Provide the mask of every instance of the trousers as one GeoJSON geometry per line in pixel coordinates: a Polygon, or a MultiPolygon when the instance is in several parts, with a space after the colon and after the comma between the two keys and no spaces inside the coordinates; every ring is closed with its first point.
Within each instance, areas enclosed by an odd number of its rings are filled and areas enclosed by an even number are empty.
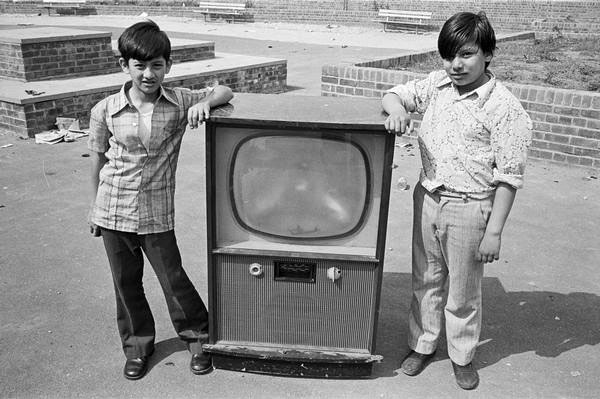
{"type": "Polygon", "coordinates": [[[192,353],[201,353],[203,344],[208,341],[208,312],[204,303],[182,267],[182,262],[174,231],[143,235],[133,233],[102,229],[102,235],[112,274],[116,299],[117,325],[126,359],[148,356],[154,351],[155,335],[155,322],[145,295],[143,285],[144,253],[153,268],[158,279],[165,297],[171,321],[180,339],[184,341],[192,353]]]}
{"type": "Polygon", "coordinates": [[[408,320],[409,328],[409,347],[419,353],[430,354],[436,350],[442,327],[445,327],[449,359],[460,365],[466,365],[473,359],[480,336],[482,316],[482,299],[481,286],[484,268],[483,263],[477,260],[478,249],[486,228],[493,204],[493,198],[474,199],[464,195],[447,195],[429,192],[418,183],[413,192],[414,208],[412,251],[412,296],[408,320]]]}

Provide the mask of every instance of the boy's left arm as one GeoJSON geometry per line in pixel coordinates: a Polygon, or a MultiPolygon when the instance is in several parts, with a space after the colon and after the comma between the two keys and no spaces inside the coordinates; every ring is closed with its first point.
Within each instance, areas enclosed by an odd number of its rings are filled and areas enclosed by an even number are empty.
{"type": "Polygon", "coordinates": [[[187,117],[189,126],[193,129],[197,127],[210,117],[210,111],[212,108],[226,103],[233,98],[233,93],[229,87],[221,85],[217,85],[203,100],[189,108],[187,117]]]}
{"type": "Polygon", "coordinates": [[[498,183],[496,190],[492,209],[483,238],[479,246],[479,260],[485,263],[492,262],[499,259],[499,255],[501,244],[501,235],[505,224],[513,204],[517,189],[506,183],[498,183]]]}
{"type": "Polygon", "coordinates": [[[504,226],[512,207],[516,195],[516,191],[523,186],[523,178],[527,157],[527,153],[532,137],[532,122],[523,108],[516,101],[507,103],[508,107],[497,115],[497,120],[491,133],[491,144],[495,159],[493,183],[496,187],[495,195],[492,209],[483,238],[479,247],[479,260],[485,263],[500,259],[501,236],[504,226]]]}

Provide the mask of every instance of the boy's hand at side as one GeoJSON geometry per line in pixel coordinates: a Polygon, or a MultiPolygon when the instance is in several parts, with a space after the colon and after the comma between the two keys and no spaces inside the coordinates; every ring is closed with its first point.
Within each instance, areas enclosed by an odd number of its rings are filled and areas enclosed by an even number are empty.
{"type": "Polygon", "coordinates": [[[188,110],[188,122],[189,126],[193,129],[197,128],[201,124],[210,117],[210,112],[211,108],[208,102],[201,102],[191,106],[188,110]]]}
{"type": "Polygon", "coordinates": [[[90,222],[89,227],[90,225],[90,233],[95,237],[100,237],[101,235],[101,231],[99,227],[95,224],[90,222]]]}
{"type": "Polygon", "coordinates": [[[501,244],[501,237],[499,234],[495,234],[486,232],[479,246],[479,251],[478,260],[484,263],[491,263],[499,259],[499,255],[501,244]]]}

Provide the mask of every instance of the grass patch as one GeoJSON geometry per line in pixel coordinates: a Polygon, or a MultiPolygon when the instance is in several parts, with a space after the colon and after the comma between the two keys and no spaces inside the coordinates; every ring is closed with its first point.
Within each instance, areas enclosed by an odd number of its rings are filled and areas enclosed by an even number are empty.
{"type": "MultiPolygon", "coordinates": [[[[600,40],[594,37],[578,38],[570,38],[559,36],[554,36],[543,39],[539,39],[499,42],[493,59],[489,68],[501,81],[544,86],[559,88],[600,92],[600,40]]],[[[442,61],[438,54],[431,56],[424,60],[398,69],[426,73],[442,68],[442,61]]]]}

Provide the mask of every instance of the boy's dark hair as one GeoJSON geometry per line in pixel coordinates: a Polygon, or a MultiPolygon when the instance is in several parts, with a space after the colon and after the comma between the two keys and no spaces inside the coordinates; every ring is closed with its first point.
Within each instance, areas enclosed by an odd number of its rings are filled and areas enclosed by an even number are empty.
{"type": "Polygon", "coordinates": [[[121,56],[127,62],[131,59],[135,59],[141,61],[147,61],[162,56],[167,62],[170,59],[171,47],[170,41],[166,33],[160,30],[159,26],[154,22],[150,20],[146,20],[134,24],[126,29],[121,35],[118,40],[118,48],[121,56]]]}
{"type": "MultiPolygon", "coordinates": [[[[484,54],[488,54],[492,55],[496,47],[496,40],[495,33],[491,25],[484,12],[482,11],[477,14],[469,12],[460,12],[455,14],[445,22],[440,32],[438,39],[438,51],[443,59],[453,59],[460,49],[465,45],[470,43],[474,43],[478,45],[484,54]]],[[[485,63],[487,68],[489,63],[485,63]]]]}

